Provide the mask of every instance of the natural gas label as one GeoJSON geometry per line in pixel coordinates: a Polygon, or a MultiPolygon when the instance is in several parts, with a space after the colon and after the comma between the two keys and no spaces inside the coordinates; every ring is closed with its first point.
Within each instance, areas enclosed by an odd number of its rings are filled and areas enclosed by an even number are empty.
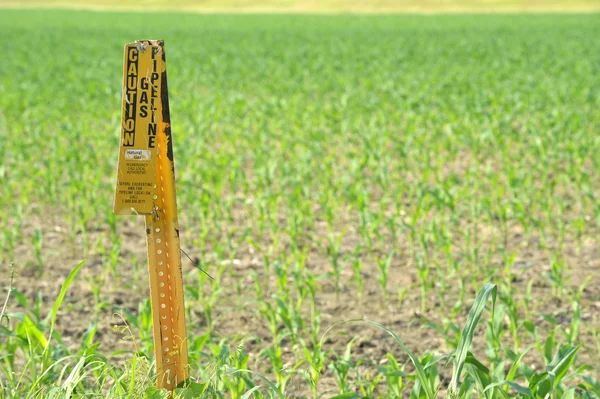
{"type": "Polygon", "coordinates": [[[122,116],[117,182],[114,206],[114,214],[151,214],[155,206],[154,202],[157,170],[157,135],[162,123],[162,108],[161,91],[162,77],[165,70],[165,62],[162,52],[164,48],[155,41],[144,40],[125,45],[124,62],[122,116]]]}
{"type": "Polygon", "coordinates": [[[150,161],[151,157],[151,153],[150,150],[136,149],[127,149],[129,150],[125,150],[125,160],[129,160],[150,161]]]}

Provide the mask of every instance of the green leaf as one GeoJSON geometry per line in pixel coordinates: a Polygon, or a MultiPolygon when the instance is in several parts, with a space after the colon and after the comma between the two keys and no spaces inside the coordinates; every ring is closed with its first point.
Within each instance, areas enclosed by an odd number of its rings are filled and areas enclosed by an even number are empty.
{"type": "Polygon", "coordinates": [[[194,394],[201,394],[205,392],[208,386],[208,384],[206,383],[190,382],[188,388],[191,389],[194,394]]]}
{"type": "Polygon", "coordinates": [[[544,354],[545,362],[548,363],[551,361],[553,351],[556,346],[555,337],[554,338],[555,332],[555,330],[552,330],[552,331],[548,336],[545,342],[544,347],[544,354]]]}
{"type": "Polygon", "coordinates": [[[535,344],[532,344],[522,351],[517,358],[513,363],[507,375],[506,380],[509,382],[513,381],[519,366],[525,354],[535,346],[535,344]]]}
{"type": "Polygon", "coordinates": [[[279,398],[281,399],[285,399],[285,397],[278,387],[276,386],[264,376],[261,374],[250,370],[244,369],[240,369],[235,371],[231,374],[244,373],[249,373],[256,376],[266,383],[271,389],[274,394],[279,398]]]}
{"type": "Polygon", "coordinates": [[[173,391],[174,395],[174,399],[193,399],[194,395],[193,391],[191,389],[185,388],[177,388],[173,391]]]}
{"type": "Polygon", "coordinates": [[[81,381],[82,376],[81,375],[83,369],[86,361],[86,356],[81,356],[77,364],[73,368],[71,372],[63,384],[65,391],[65,399],[71,398],[72,395],[76,387],[81,381]]]}
{"type": "Polygon", "coordinates": [[[552,377],[548,375],[538,383],[537,387],[536,396],[543,398],[546,398],[551,392],[553,388],[553,384],[552,377]]]}
{"type": "Polygon", "coordinates": [[[556,388],[571,366],[574,362],[575,356],[580,347],[579,346],[563,345],[559,350],[552,361],[547,367],[548,372],[552,374],[554,379],[553,387],[556,388]]]}
{"type": "Polygon", "coordinates": [[[438,355],[440,356],[435,356],[433,357],[425,364],[424,369],[427,369],[435,365],[440,362],[440,361],[448,358],[448,355],[438,355]]]}
{"type": "Polygon", "coordinates": [[[533,397],[533,395],[531,391],[528,387],[524,387],[520,385],[510,381],[507,381],[506,384],[516,391],[523,395],[527,397],[533,397]]]}
{"type": "Polygon", "coordinates": [[[535,325],[529,320],[525,320],[523,323],[523,327],[524,327],[526,331],[531,332],[529,333],[534,334],[536,329],[535,325]]]}
{"type": "Polygon", "coordinates": [[[562,379],[565,380],[570,380],[579,376],[583,374],[584,371],[593,371],[594,367],[590,365],[586,364],[582,365],[580,365],[575,371],[567,375],[562,379]]]}
{"type": "MultiPolygon", "coordinates": [[[[498,383],[492,383],[492,380],[488,372],[486,372],[484,368],[479,368],[472,364],[466,363],[465,368],[466,372],[470,375],[475,382],[477,387],[479,390],[479,397],[485,397],[490,399],[503,398],[510,398],[506,392],[498,388],[498,383]]],[[[457,396],[460,398],[462,396],[457,396]]]]}
{"type": "Polygon", "coordinates": [[[493,317],[497,294],[497,286],[493,284],[485,284],[479,293],[472,307],[459,341],[455,356],[453,367],[453,373],[449,388],[449,397],[455,397],[459,391],[458,384],[467,356],[472,344],[472,340],[478,323],[482,313],[486,305],[488,297],[492,294],[492,319],[493,317]]]}
{"type": "Polygon", "coordinates": [[[384,326],[376,322],[368,320],[363,320],[372,325],[377,327],[391,335],[399,345],[405,352],[411,360],[416,370],[416,374],[418,379],[421,383],[427,399],[435,399],[435,394],[431,385],[428,379],[423,367],[417,357],[407,348],[399,337],[394,333],[390,330],[384,326]]]}
{"type": "Polygon", "coordinates": [[[347,392],[333,397],[329,399],[361,399],[362,397],[362,396],[355,394],[357,393],[351,392],[347,392]]]}
{"type": "Polygon", "coordinates": [[[535,398],[545,398],[551,391],[553,387],[553,377],[547,372],[537,372],[530,378],[529,382],[529,386],[535,398]]]}
{"type": "Polygon", "coordinates": [[[526,396],[529,398],[533,398],[533,394],[529,388],[525,387],[522,386],[511,381],[506,381],[506,384],[513,389],[518,392],[522,395],[526,396]]]}
{"type": "Polygon", "coordinates": [[[472,392],[474,389],[476,385],[476,383],[472,376],[467,376],[462,384],[459,392],[458,395],[459,398],[464,398],[468,396],[472,396],[472,392]]]}
{"type": "Polygon", "coordinates": [[[351,320],[346,320],[335,323],[325,331],[320,340],[320,346],[328,332],[337,326],[353,322],[365,322],[374,326],[390,334],[394,339],[410,358],[416,370],[416,377],[415,385],[413,388],[413,392],[420,389],[420,385],[422,384],[425,395],[427,399],[435,399],[435,394],[422,365],[418,359],[404,344],[398,336],[386,327],[376,322],[364,319],[349,319],[351,320]]]}
{"type": "Polygon", "coordinates": [[[254,391],[258,390],[261,386],[258,385],[253,387],[242,396],[241,399],[248,399],[252,395],[254,391]]]}
{"type": "Polygon", "coordinates": [[[16,328],[16,332],[21,338],[30,342],[32,348],[47,348],[48,342],[45,336],[31,320],[28,316],[25,316],[23,322],[19,323],[16,328]]]}
{"type": "Polygon", "coordinates": [[[149,399],[166,399],[171,397],[171,393],[164,389],[160,389],[160,390],[154,387],[148,387],[145,392],[146,398],[149,399]]]}
{"type": "Polygon", "coordinates": [[[469,352],[465,360],[465,364],[470,364],[476,367],[482,372],[486,374],[490,374],[489,368],[487,367],[479,361],[473,356],[471,352],[469,352]]]}
{"type": "Polygon", "coordinates": [[[90,321],[87,331],[83,334],[81,346],[82,349],[86,349],[91,347],[93,343],[93,340],[97,331],[97,326],[96,322],[92,321],[90,321]]]}
{"type": "Polygon", "coordinates": [[[397,371],[390,372],[385,374],[386,377],[407,377],[411,375],[400,370],[395,370],[397,371]]]}
{"type": "MultiPolygon", "coordinates": [[[[46,393],[45,399],[50,399],[59,398],[62,390],[60,387],[55,387],[46,393]]],[[[64,397],[64,392],[62,396],[64,397]]]]}
{"type": "Polygon", "coordinates": [[[509,387],[515,390],[521,394],[522,395],[533,398],[534,396],[532,392],[528,387],[524,387],[510,381],[501,381],[499,382],[493,383],[488,385],[484,390],[484,392],[494,388],[504,386],[509,387]]]}
{"type": "Polygon", "coordinates": [[[87,261],[83,260],[70,272],[62,286],[59,295],[56,300],[53,306],[51,314],[51,325],[49,337],[46,343],[44,352],[48,349],[49,344],[52,337],[53,332],[57,315],[59,308],[63,301],[67,291],[70,285],[74,279],[81,268],[87,261]]]}

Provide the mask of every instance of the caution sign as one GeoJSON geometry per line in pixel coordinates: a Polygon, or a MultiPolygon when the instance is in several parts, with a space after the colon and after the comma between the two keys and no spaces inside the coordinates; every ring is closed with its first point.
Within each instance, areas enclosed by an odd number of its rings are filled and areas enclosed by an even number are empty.
{"type": "Polygon", "coordinates": [[[143,40],[125,45],[124,60],[122,119],[117,181],[114,205],[114,213],[123,215],[138,214],[152,214],[156,209],[156,192],[157,156],[158,146],[157,135],[159,127],[163,123],[161,93],[162,77],[166,69],[162,42],[143,40]]]}
{"type": "Polygon", "coordinates": [[[188,367],[183,280],[181,266],[180,246],[175,183],[175,175],[164,45],[163,41],[143,40],[125,45],[122,116],[118,171],[114,208],[116,214],[144,214],[148,253],[148,265],[154,341],[156,381],[158,387],[173,390],[181,383],[188,379],[188,367]]]}

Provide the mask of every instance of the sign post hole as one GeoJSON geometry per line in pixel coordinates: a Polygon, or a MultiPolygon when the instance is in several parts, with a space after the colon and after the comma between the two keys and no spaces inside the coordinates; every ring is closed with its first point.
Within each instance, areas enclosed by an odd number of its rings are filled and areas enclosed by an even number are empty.
{"type": "Polygon", "coordinates": [[[186,338],[185,315],[175,183],[164,44],[162,40],[141,40],[125,45],[121,134],[115,199],[113,212],[120,215],[141,215],[145,217],[154,343],[156,362],[157,387],[172,390],[188,378],[187,342],[186,338]]]}

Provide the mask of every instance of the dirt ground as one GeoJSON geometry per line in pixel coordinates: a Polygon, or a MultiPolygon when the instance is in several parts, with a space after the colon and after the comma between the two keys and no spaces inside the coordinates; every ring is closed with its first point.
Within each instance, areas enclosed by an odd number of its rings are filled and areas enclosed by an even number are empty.
{"type": "MultiPolygon", "coordinates": [[[[352,273],[349,267],[343,273],[341,290],[337,294],[332,279],[318,279],[317,303],[321,314],[321,334],[334,323],[354,318],[365,318],[381,323],[393,331],[420,357],[427,351],[446,354],[451,350],[442,336],[432,329],[423,327],[425,320],[440,324],[444,316],[434,291],[428,299],[429,308],[425,314],[420,314],[420,299],[416,269],[407,259],[396,255],[390,269],[390,301],[384,304],[377,278],[377,266],[365,260],[364,268],[364,297],[360,299],[351,280],[352,273]],[[398,293],[404,288],[408,289],[402,299],[398,301],[398,293]]],[[[25,234],[30,236],[35,228],[42,228],[44,263],[42,275],[33,264],[34,260],[30,244],[16,247],[15,279],[14,287],[32,301],[38,294],[43,297],[42,316],[49,312],[67,274],[84,258],[88,261],[70,288],[57,320],[57,328],[66,344],[76,351],[96,309],[91,281],[102,273],[103,260],[108,255],[92,251],[84,255],[81,233],[73,238],[67,232],[67,227],[56,218],[29,219],[25,234]]],[[[107,355],[117,350],[134,351],[133,342],[123,339],[123,334],[113,329],[114,325],[123,323],[115,314],[120,308],[136,314],[140,301],[148,297],[148,284],[145,259],[146,250],[143,218],[118,217],[118,232],[123,241],[119,257],[124,260],[116,276],[109,275],[103,287],[102,296],[107,304],[99,313],[96,341],[101,343],[100,352],[107,355]]],[[[580,338],[582,345],[577,363],[598,364],[597,342],[592,333],[600,328],[600,258],[596,239],[586,235],[580,245],[568,241],[564,251],[571,277],[570,285],[575,289],[589,276],[593,276],[582,295],[580,338]]],[[[542,274],[550,269],[550,261],[543,252],[537,249],[535,234],[525,243],[521,230],[514,228],[507,245],[519,254],[514,264],[514,285],[520,293],[526,292],[527,284],[532,281],[532,294],[536,300],[533,321],[544,327],[548,327],[541,314],[552,314],[566,329],[571,321],[571,303],[552,299],[550,287],[542,274]]],[[[245,350],[250,356],[249,369],[264,370],[258,353],[270,343],[271,335],[264,322],[255,317],[256,303],[243,304],[238,301],[236,293],[240,284],[227,275],[222,281],[223,294],[215,308],[216,328],[214,342],[219,342],[220,337],[257,337],[246,341],[245,350]]],[[[347,343],[354,337],[359,337],[353,346],[352,359],[371,359],[375,364],[385,362],[388,351],[407,363],[408,358],[387,334],[363,323],[352,323],[337,327],[328,334],[324,347],[342,355],[347,343]]],[[[236,259],[230,265],[233,276],[254,295],[250,271],[254,272],[275,291],[275,275],[265,276],[260,254],[244,243],[238,247],[236,259]]],[[[188,335],[200,335],[206,333],[206,322],[200,304],[188,303],[192,308],[188,335]]],[[[311,248],[306,267],[320,275],[330,267],[326,257],[319,249],[311,248]]],[[[319,392],[336,394],[335,378],[330,370],[325,370],[319,385],[319,392]]],[[[194,230],[186,227],[184,214],[182,224],[182,247],[193,256],[200,256],[190,246],[194,230]]],[[[286,389],[290,397],[303,397],[307,392],[306,382],[299,378],[286,389]]],[[[485,360],[484,329],[480,327],[474,339],[474,354],[485,360]]],[[[348,220],[349,232],[342,242],[342,250],[350,253],[359,237],[348,220]]],[[[88,233],[90,243],[109,242],[109,232],[101,229],[91,229],[88,233]]],[[[196,284],[198,272],[184,259],[184,281],[188,284],[196,284]]],[[[526,363],[538,369],[543,366],[541,356],[531,351],[526,363]]],[[[8,312],[22,311],[12,297],[8,306],[8,312]]],[[[281,349],[291,362],[291,349],[285,340],[281,349]]],[[[459,316],[459,324],[463,323],[470,307],[469,302],[459,316]]],[[[9,265],[1,264],[0,275],[9,276],[9,265]]],[[[442,373],[442,386],[447,385],[450,368],[442,373]]],[[[490,231],[479,237],[484,244],[495,232],[490,231]]],[[[114,356],[114,360],[123,361],[132,355],[127,353],[114,356]]],[[[449,307],[455,303],[456,293],[449,293],[449,307]]],[[[501,269],[501,259],[491,259],[501,269]]],[[[132,331],[136,336],[140,333],[132,326],[132,331]]],[[[486,311],[482,320],[490,319],[486,311]]],[[[3,287],[9,280],[3,277],[3,287]]]]}

